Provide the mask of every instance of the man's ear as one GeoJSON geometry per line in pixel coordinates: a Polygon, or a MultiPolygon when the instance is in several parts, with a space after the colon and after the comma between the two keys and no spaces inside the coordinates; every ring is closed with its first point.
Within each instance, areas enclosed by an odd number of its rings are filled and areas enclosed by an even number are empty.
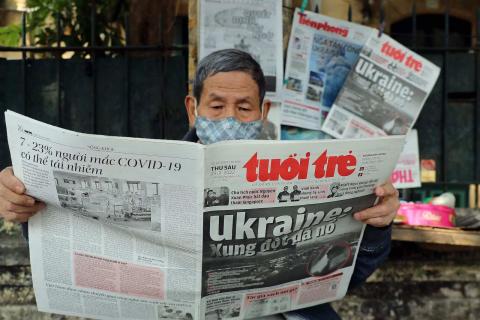
{"type": "Polygon", "coordinates": [[[262,110],[262,118],[265,123],[267,120],[268,114],[270,110],[271,105],[271,101],[267,99],[265,99],[263,103],[262,110]]]}
{"type": "Polygon", "coordinates": [[[185,98],[185,101],[184,101],[188,118],[189,126],[191,128],[193,128],[195,123],[196,115],[195,107],[196,108],[197,107],[195,102],[196,100],[193,96],[189,95],[188,94],[185,98]]]}

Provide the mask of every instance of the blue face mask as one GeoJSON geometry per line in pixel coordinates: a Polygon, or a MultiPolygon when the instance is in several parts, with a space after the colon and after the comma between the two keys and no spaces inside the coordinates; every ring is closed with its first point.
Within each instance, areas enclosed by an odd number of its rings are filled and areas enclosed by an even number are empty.
{"type": "Polygon", "coordinates": [[[195,122],[196,133],[199,139],[202,144],[209,144],[221,141],[230,140],[256,139],[260,133],[263,125],[263,121],[259,120],[248,122],[241,122],[233,117],[229,117],[218,120],[211,120],[201,116],[197,116],[195,122]]]}

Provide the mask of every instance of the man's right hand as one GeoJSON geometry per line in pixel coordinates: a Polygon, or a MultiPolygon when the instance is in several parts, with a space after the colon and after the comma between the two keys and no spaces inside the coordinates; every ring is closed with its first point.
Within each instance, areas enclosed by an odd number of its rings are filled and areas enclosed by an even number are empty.
{"type": "Polygon", "coordinates": [[[21,181],[17,178],[14,175],[12,167],[8,167],[0,172],[0,217],[8,221],[21,222],[25,222],[36,213],[45,207],[44,203],[37,201],[33,198],[24,194],[25,190],[25,187],[21,181]]]}

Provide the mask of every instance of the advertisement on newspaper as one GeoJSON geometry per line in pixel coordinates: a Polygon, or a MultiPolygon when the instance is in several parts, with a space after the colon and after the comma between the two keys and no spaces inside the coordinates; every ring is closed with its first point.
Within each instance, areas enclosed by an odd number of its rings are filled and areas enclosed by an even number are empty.
{"type": "Polygon", "coordinates": [[[374,31],[370,28],[307,11],[302,12],[297,8],[294,14],[292,30],[289,42],[286,65],[282,120],[283,124],[315,130],[321,130],[322,121],[326,116],[352,67],[357,61],[361,48],[374,31]]]}
{"type": "Polygon", "coordinates": [[[419,114],[439,75],[440,69],[432,63],[402,45],[383,33],[381,37],[371,36],[361,52],[360,57],[347,79],[323,125],[322,130],[337,138],[359,138],[390,135],[405,135],[411,129],[419,114]]]}
{"type": "Polygon", "coordinates": [[[421,187],[420,166],[420,162],[417,130],[413,129],[407,134],[406,138],[405,145],[401,154],[398,162],[391,176],[391,180],[396,189],[407,188],[414,188],[421,187]]]}
{"type": "Polygon", "coordinates": [[[78,133],[51,126],[9,111],[5,115],[10,149],[15,175],[26,185],[27,193],[46,203],[48,207],[29,221],[29,241],[33,283],[39,311],[99,319],[198,319],[251,318],[305,307],[342,298],[347,290],[365,226],[351,217],[356,212],[375,204],[374,188],[389,178],[405,141],[403,136],[361,140],[295,141],[227,141],[206,146],[190,142],[101,136],[78,133]]]}
{"type": "Polygon", "coordinates": [[[233,48],[248,52],[261,66],[265,76],[267,93],[268,97],[275,100],[279,100],[283,79],[283,57],[282,2],[277,0],[199,0],[199,60],[213,52],[222,49],[233,48]]]}

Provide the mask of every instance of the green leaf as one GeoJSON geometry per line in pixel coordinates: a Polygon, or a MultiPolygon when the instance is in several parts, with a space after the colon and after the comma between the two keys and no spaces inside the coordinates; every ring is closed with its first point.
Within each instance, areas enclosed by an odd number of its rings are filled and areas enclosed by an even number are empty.
{"type": "MultiPolygon", "coordinates": [[[[91,0],[26,0],[27,8],[33,9],[27,16],[27,29],[36,45],[49,46],[56,44],[57,22],[58,17],[61,25],[60,36],[67,46],[83,46],[91,42],[91,0]]],[[[104,0],[97,2],[96,9],[97,15],[95,21],[96,44],[101,46],[118,45],[124,43],[118,24],[122,25],[124,17],[122,12],[117,16],[115,21],[112,20],[112,12],[118,0],[104,0]],[[103,33],[105,36],[103,40],[98,36],[103,33]]]]}
{"type": "Polygon", "coordinates": [[[11,47],[18,46],[21,38],[21,29],[20,25],[8,25],[10,26],[0,27],[0,45],[3,46],[7,46],[11,47]]]}

